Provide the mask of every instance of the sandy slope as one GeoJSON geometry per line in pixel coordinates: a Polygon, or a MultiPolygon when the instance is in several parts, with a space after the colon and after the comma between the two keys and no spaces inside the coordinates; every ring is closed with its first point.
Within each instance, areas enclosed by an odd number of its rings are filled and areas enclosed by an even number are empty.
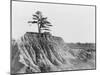
{"type": "MultiPolygon", "coordinates": [[[[29,32],[27,33],[17,41],[13,42],[12,47],[12,63],[11,67],[12,71],[10,72],[15,73],[27,73],[42,72],[59,71],[65,70],[69,70],[84,69],[94,69],[95,67],[95,61],[94,57],[89,58],[88,55],[89,55],[88,52],[81,50],[79,50],[75,51],[70,48],[64,43],[63,39],[59,37],[53,36],[50,34],[44,33],[46,34],[29,33],[29,32]]],[[[93,56],[91,53],[90,56],[92,55],[93,56]]]]}

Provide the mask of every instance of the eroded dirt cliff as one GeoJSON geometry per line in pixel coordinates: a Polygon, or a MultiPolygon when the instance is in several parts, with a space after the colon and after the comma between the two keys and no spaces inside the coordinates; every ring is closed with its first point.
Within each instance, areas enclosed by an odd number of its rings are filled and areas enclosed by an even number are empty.
{"type": "Polygon", "coordinates": [[[93,53],[90,53],[90,58],[89,56],[89,52],[79,49],[80,50],[74,50],[70,48],[65,44],[64,40],[60,37],[53,36],[49,33],[44,33],[40,34],[36,33],[28,32],[18,40],[16,41],[12,41],[11,62],[11,72],[14,73],[26,73],[43,72],[58,71],[69,70],[86,69],[94,69],[95,67],[95,56],[94,58],[93,53]]]}

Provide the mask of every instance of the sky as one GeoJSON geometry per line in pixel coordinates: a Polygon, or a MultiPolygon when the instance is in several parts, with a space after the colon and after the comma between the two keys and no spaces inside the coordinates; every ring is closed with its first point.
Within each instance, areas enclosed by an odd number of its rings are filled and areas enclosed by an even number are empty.
{"type": "Polygon", "coordinates": [[[43,15],[43,16],[48,17],[48,19],[51,23],[53,26],[49,29],[53,30],[51,31],[52,35],[61,37],[63,38],[65,42],[75,42],[73,43],[80,42],[84,43],[87,42],[94,43],[95,41],[95,7],[91,6],[87,6],[71,5],[54,4],[41,3],[25,2],[19,2],[13,1],[12,4],[12,38],[17,39],[18,39],[22,36],[27,32],[37,32],[38,30],[38,28],[36,24],[32,25],[27,23],[29,22],[27,21],[31,21],[32,19],[32,15],[37,11],[41,11],[43,15]]]}

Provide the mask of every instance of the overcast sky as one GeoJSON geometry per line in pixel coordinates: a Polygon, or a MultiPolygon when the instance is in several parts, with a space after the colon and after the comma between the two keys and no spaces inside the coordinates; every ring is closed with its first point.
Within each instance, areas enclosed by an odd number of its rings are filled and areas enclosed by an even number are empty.
{"type": "Polygon", "coordinates": [[[24,2],[17,2],[13,1],[12,4],[12,37],[16,39],[17,39],[24,35],[26,31],[27,32],[37,32],[38,30],[37,31],[37,26],[36,24],[31,26],[31,24],[26,23],[31,20],[32,20],[32,14],[34,14],[37,10],[38,12],[38,10],[42,12],[45,17],[48,17],[48,20],[52,23],[53,27],[51,27],[52,32],[51,30],[52,35],[58,36],[62,37],[65,41],[66,42],[95,42],[95,7],[87,6],[70,5],[53,4],[40,3],[24,2]]]}

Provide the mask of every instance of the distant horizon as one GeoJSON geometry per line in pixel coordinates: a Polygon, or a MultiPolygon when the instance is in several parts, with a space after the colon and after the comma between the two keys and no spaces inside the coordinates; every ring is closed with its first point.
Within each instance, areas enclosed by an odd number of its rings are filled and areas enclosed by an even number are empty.
{"type": "Polygon", "coordinates": [[[18,39],[22,36],[27,32],[37,32],[37,26],[36,24],[31,26],[31,24],[26,23],[31,20],[32,20],[32,16],[35,12],[39,10],[40,11],[42,12],[45,17],[48,17],[48,19],[51,23],[54,26],[52,27],[51,28],[52,31],[50,33],[55,36],[61,37],[64,41],[68,43],[69,42],[77,43],[78,42],[84,43],[86,42],[91,43],[95,43],[95,7],[87,6],[88,7],[82,6],[66,5],[62,5],[50,4],[44,3],[46,4],[41,3],[37,3],[23,2],[18,2],[12,1],[12,38],[17,39],[18,39]]]}
{"type": "MultiPolygon", "coordinates": [[[[82,43],[82,44],[86,43],[90,43],[95,44],[97,42],[79,42],[81,41],[75,42],[67,42],[63,41],[66,43],[74,43],[72,44],[76,43],[74,44],[78,43],[82,43]]],[[[37,32],[27,32],[20,37],[16,39],[12,37],[12,40],[18,40],[22,37],[27,33],[35,33],[40,34],[37,32]]],[[[59,37],[63,39],[64,40],[62,37],[58,36],[55,37],[59,37]]],[[[53,36],[55,35],[50,34],[53,36]]]]}

